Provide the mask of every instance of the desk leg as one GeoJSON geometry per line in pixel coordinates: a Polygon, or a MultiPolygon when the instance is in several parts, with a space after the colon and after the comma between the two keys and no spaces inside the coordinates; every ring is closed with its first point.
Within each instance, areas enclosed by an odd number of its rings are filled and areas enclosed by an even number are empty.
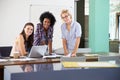
{"type": "Polygon", "coordinates": [[[4,69],[2,68],[0,68],[0,80],[4,80],[3,79],[4,74],[3,76],[4,73],[4,69]]]}

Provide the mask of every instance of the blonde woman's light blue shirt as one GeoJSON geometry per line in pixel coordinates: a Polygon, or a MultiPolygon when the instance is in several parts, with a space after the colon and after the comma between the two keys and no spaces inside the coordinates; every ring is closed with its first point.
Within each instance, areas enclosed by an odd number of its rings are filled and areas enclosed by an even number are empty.
{"type": "Polygon", "coordinates": [[[66,27],[66,23],[64,23],[61,25],[62,39],[66,39],[67,41],[67,47],[69,51],[74,49],[76,40],[77,37],[81,37],[82,31],[81,32],[81,27],[80,23],[79,23],[75,21],[71,23],[71,27],[69,32],[66,27]]]}

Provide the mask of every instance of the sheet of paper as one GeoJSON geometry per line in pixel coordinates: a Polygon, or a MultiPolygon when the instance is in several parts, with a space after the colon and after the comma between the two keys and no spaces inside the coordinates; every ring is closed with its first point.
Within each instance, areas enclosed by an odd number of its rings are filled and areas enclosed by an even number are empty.
{"type": "Polygon", "coordinates": [[[78,62],[62,62],[63,66],[66,68],[79,68],[79,66],[78,62]]]}
{"type": "Polygon", "coordinates": [[[47,56],[43,56],[43,58],[56,58],[56,56],[54,55],[49,55],[47,56]]]}
{"type": "Polygon", "coordinates": [[[5,62],[9,60],[6,59],[0,59],[0,62],[5,62]]]}
{"type": "Polygon", "coordinates": [[[64,57],[71,57],[71,55],[72,53],[67,54],[69,55],[63,56],[64,57]]]}
{"type": "Polygon", "coordinates": [[[59,54],[52,53],[52,55],[43,56],[43,58],[53,58],[62,57],[62,55],[57,55],[59,54]]]}
{"type": "Polygon", "coordinates": [[[95,67],[95,68],[99,67],[103,68],[106,67],[118,67],[116,66],[118,65],[107,62],[79,62],[79,64],[78,62],[79,66],[84,67],[95,67]]]}
{"type": "Polygon", "coordinates": [[[98,56],[100,54],[84,54],[84,56],[91,56],[89,57],[94,56],[98,56]]]}
{"type": "Polygon", "coordinates": [[[62,62],[63,66],[66,68],[77,68],[75,67],[80,68],[80,67],[83,68],[102,68],[115,67],[119,67],[115,64],[110,63],[108,62],[62,62]]]}
{"type": "Polygon", "coordinates": [[[12,58],[13,59],[9,59],[9,61],[26,61],[37,60],[37,58],[20,58],[16,59],[12,58]]]}

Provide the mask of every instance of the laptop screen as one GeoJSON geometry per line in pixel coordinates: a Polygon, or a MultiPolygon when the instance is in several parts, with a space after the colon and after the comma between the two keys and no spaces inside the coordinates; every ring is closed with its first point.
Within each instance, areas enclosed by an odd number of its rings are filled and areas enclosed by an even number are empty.
{"type": "Polygon", "coordinates": [[[38,46],[32,46],[31,50],[28,56],[28,57],[33,58],[39,58],[44,56],[47,52],[47,45],[42,45],[38,46]]]}

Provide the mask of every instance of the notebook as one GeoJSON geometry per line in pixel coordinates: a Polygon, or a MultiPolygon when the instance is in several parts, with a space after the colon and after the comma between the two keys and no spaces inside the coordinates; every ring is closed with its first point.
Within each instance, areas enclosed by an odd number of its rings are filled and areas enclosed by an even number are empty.
{"type": "Polygon", "coordinates": [[[38,46],[32,46],[31,50],[28,56],[28,57],[33,58],[39,58],[44,56],[47,52],[47,45],[42,45],[38,46]]]}

